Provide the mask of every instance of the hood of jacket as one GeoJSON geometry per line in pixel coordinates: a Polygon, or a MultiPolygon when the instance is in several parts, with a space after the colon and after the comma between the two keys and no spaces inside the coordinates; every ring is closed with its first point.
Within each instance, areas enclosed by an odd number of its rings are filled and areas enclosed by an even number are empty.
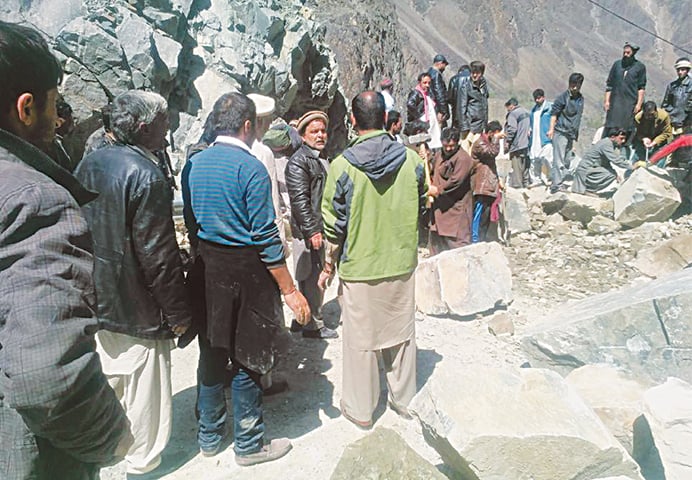
{"type": "Polygon", "coordinates": [[[396,141],[383,129],[357,137],[343,153],[343,155],[349,163],[363,172],[373,181],[383,180],[397,173],[406,159],[406,147],[396,141]]]}

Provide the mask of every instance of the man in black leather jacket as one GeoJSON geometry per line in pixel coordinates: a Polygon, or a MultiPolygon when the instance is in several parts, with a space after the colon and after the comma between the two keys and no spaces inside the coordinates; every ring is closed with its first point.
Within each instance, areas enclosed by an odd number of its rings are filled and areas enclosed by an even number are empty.
{"type": "Polygon", "coordinates": [[[435,102],[435,108],[437,115],[437,119],[442,128],[449,117],[448,96],[446,84],[442,75],[449,63],[443,54],[437,54],[433,59],[433,65],[429,68],[428,72],[431,78],[430,92],[432,97],[435,102]]]}
{"type": "Polygon", "coordinates": [[[128,91],[116,97],[113,103],[111,125],[117,143],[89,154],[79,165],[75,173],[85,186],[99,193],[99,198],[82,208],[92,231],[96,263],[94,271],[100,321],[104,330],[97,334],[98,349],[108,380],[123,404],[132,425],[136,441],[126,456],[128,474],[144,474],[156,468],[160,462],[160,455],[169,438],[172,416],[170,370],[170,353],[175,335],[183,334],[192,320],[184,286],[183,271],[172,219],[172,193],[168,182],[158,166],[159,161],[154,152],[164,148],[168,121],[167,103],[159,94],[140,91],[128,91]]]}
{"type": "MultiPolygon", "coordinates": [[[[338,338],[337,332],[325,326],[322,320],[321,312],[323,293],[318,287],[317,282],[323,266],[324,256],[323,222],[321,212],[321,203],[329,162],[322,156],[327,140],[328,115],[320,111],[311,111],[306,113],[299,119],[297,129],[303,140],[303,144],[291,157],[286,166],[285,177],[291,205],[291,228],[294,239],[292,252],[295,266],[295,277],[299,289],[307,299],[312,313],[312,320],[302,328],[302,336],[308,338],[338,338]]],[[[301,326],[294,320],[291,326],[291,331],[296,332],[301,330],[301,326]]]]}

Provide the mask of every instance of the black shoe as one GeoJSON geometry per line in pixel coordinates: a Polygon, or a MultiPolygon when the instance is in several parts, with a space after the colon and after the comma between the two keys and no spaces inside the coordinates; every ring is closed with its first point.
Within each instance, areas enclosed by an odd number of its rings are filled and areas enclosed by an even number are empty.
{"type": "Polygon", "coordinates": [[[319,329],[315,330],[307,330],[303,329],[302,336],[305,338],[330,339],[336,338],[340,337],[336,331],[325,326],[324,326],[319,329]]]}
{"type": "Polygon", "coordinates": [[[291,324],[290,328],[290,332],[295,333],[299,332],[303,329],[302,325],[301,325],[294,319],[291,324]]]}
{"type": "Polygon", "coordinates": [[[273,381],[271,386],[263,390],[263,396],[270,396],[278,394],[284,392],[288,389],[288,382],[285,380],[276,380],[278,381],[273,381]]]}

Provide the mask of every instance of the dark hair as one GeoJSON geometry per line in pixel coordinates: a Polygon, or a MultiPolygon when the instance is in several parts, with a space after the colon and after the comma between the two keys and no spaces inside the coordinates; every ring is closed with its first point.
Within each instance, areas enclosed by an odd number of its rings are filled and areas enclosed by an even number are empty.
{"type": "Polygon", "coordinates": [[[419,74],[417,78],[418,78],[418,83],[420,83],[424,77],[430,77],[431,79],[431,75],[426,71],[419,74]]]}
{"type": "Polygon", "coordinates": [[[58,95],[56,102],[56,109],[58,117],[66,120],[72,118],[73,110],[69,103],[67,103],[62,95],[58,95]]]}
{"type": "Polygon", "coordinates": [[[430,123],[425,121],[419,120],[414,120],[416,121],[407,122],[404,127],[403,132],[404,136],[409,136],[416,135],[422,133],[428,132],[430,128],[430,123]]]}
{"type": "Polygon", "coordinates": [[[382,129],[385,123],[385,105],[384,98],[381,93],[372,91],[364,91],[352,99],[352,112],[355,119],[358,130],[365,130],[382,129]]]}
{"type": "Polygon", "coordinates": [[[485,64],[479,61],[472,61],[470,64],[470,71],[473,73],[479,73],[483,74],[485,70],[485,64]]]}
{"type": "Polygon", "coordinates": [[[393,125],[397,123],[401,118],[401,113],[395,110],[390,110],[387,114],[387,118],[385,130],[389,131],[393,125]]]}
{"type": "Polygon", "coordinates": [[[453,127],[447,127],[442,130],[441,135],[441,142],[445,142],[454,141],[458,142],[460,139],[460,132],[457,128],[453,127]]]}
{"type": "Polygon", "coordinates": [[[651,113],[656,111],[657,110],[657,106],[655,102],[653,101],[648,101],[643,104],[643,105],[642,109],[644,113],[651,113]]]}
{"type": "Polygon", "coordinates": [[[518,105],[518,101],[516,98],[512,97],[504,103],[506,107],[512,105],[512,106],[516,106],[518,105]]]}
{"type": "Polygon", "coordinates": [[[622,135],[627,136],[628,132],[624,129],[619,127],[612,127],[609,131],[608,135],[609,137],[618,136],[622,135]]]}
{"type": "Polygon", "coordinates": [[[583,84],[584,76],[580,73],[575,72],[570,75],[568,80],[568,84],[571,85],[581,85],[583,84]]]}
{"type": "Polygon", "coordinates": [[[5,115],[16,101],[18,97],[24,93],[31,93],[34,97],[38,108],[44,108],[47,97],[47,92],[56,87],[61,83],[63,75],[62,69],[57,59],[51,52],[46,42],[36,30],[20,25],[0,21],[0,77],[2,84],[0,91],[0,118],[5,115]]]}
{"type": "Polygon", "coordinates": [[[493,120],[488,123],[485,129],[485,132],[488,133],[493,132],[502,131],[503,128],[499,121],[495,120],[493,120]]]}
{"type": "Polygon", "coordinates": [[[469,65],[468,64],[464,64],[459,68],[458,73],[466,72],[470,72],[471,69],[469,65]]]}
{"type": "Polygon", "coordinates": [[[533,91],[532,96],[534,100],[540,97],[544,97],[545,95],[544,90],[539,88],[533,91]]]}
{"type": "Polygon", "coordinates": [[[205,131],[206,136],[215,138],[220,135],[235,135],[241,130],[245,122],[249,120],[254,126],[256,119],[256,110],[254,102],[245,95],[237,92],[233,92],[224,94],[216,100],[208,120],[209,124],[205,131]]]}
{"type": "Polygon", "coordinates": [[[111,119],[112,107],[113,109],[112,103],[108,103],[100,109],[102,123],[105,131],[107,132],[111,132],[111,119]]]}

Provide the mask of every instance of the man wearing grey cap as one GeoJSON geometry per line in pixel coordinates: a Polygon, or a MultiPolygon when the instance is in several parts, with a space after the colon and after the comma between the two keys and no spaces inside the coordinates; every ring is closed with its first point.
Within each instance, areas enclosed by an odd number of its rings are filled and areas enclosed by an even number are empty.
{"type": "Polygon", "coordinates": [[[626,42],[623,47],[623,56],[613,64],[606,82],[604,109],[606,113],[606,119],[603,138],[608,138],[610,129],[623,128],[630,135],[634,129],[634,117],[642,108],[647,80],[645,65],[637,60],[635,56],[639,49],[636,45],[626,42]]]}
{"type": "Polygon", "coordinates": [[[323,299],[323,292],[318,286],[319,275],[323,268],[325,252],[323,220],[321,210],[322,197],[329,164],[323,153],[327,142],[327,131],[329,119],[326,113],[318,110],[306,112],[298,121],[297,129],[303,140],[301,147],[292,155],[287,164],[285,172],[286,184],[291,202],[291,228],[294,239],[292,253],[294,258],[295,272],[298,288],[308,301],[312,314],[310,322],[302,326],[294,319],[290,330],[295,333],[301,330],[303,338],[326,339],[339,337],[337,332],[325,326],[322,320],[321,310],[323,299]]]}
{"type": "Polygon", "coordinates": [[[440,124],[441,128],[445,126],[446,121],[449,117],[447,88],[442,75],[449,63],[444,55],[438,53],[433,59],[433,64],[428,71],[431,78],[430,92],[432,97],[435,102],[435,108],[437,115],[437,119],[440,124]]]}

